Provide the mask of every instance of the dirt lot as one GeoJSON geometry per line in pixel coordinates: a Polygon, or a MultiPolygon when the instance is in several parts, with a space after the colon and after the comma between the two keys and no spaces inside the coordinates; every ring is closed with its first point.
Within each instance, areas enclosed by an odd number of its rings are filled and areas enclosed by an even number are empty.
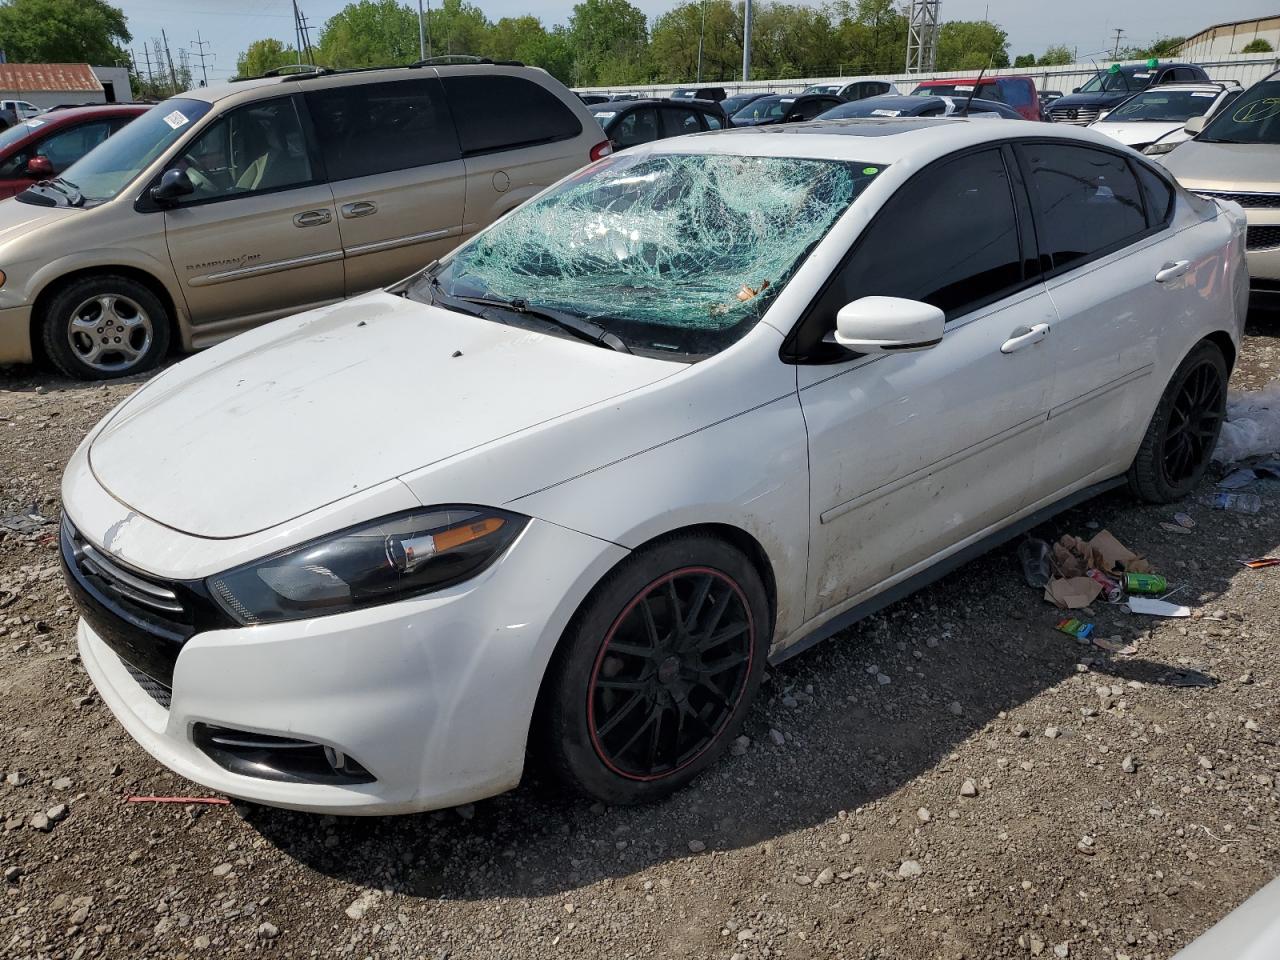
{"type": "MultiPolygon", "coordinates": [[[[1143,620],[1101,603],[1092,612],[1100,635],[1133,642],[1137,653],[1111,658],[1053,630],[1057,613],[1022,583],[1011,545],[774,671],[746,728],[752,744],[662,807],[602,810],[534,785],[472,807],[413,817],[339,820],[249,807],[127,804],[125,796],[206,793],[168,773],[132,743],[95,696],[74,651],[72,611],[59,582],[53,530],[0,536],[0,934],[0,955],[18,958],[241,956],[393,958],[593,957],[989,958],[993,957],[1168,958],[1278,872],[1279,670],[1274,641],[1280,616],[1280,569],[1247,571],[1236,560],[1273,551],[1280,539],[1277,486],[1256,518],[1187,505],[1198,526],[1187,536],[1160,527],[1173,510],[1139,506],[1120,493],[1074,509],[1037,531],[1047,539],[1106,527],[1185,589],[1177,598],[1197,610],[1194,620],[1143,620]]],[[[86,430],[137,382],[87,387],[23,371],[0,371],[0,517],[32,505],[55,518],[61,467],[86,430]]],[[[1234,385],[1256,389],[1280,371],[1280,319],[1256,316],[1234,385]]]]}

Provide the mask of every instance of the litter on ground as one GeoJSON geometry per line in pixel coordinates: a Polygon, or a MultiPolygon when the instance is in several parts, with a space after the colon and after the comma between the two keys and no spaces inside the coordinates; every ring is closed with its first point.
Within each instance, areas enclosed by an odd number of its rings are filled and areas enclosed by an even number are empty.
{"type": "Polygon", "coordinates": [[[1127,605],[1131,613],[1167,617],[1191,617],[1191,611],[1187,606],[1170,603],[1166,601],[1148,597],[1130,596],[1127,601],[1127,605]]]}
{"type": "Polygon", "coordinates": [[[1275,380],[1259,391],[1228,393],[1226,420],[1223,424],[1213,456],[1214,460],[1227,464],[1239,462],[1252,457],[1270,455],[1280,449],[1280,380],[1275,380]]]}

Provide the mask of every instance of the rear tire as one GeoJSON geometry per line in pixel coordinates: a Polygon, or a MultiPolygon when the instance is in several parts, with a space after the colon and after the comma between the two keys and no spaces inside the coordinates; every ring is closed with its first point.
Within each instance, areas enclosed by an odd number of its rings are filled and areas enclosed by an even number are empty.
{"type": "Polygon", "coordinates": [[[714,762],[739,732],[762,680],[772,629],[766,591],[757,570],[739,550],[709,535],[693,534],[661,541],[630,556],[597,587],[567,630],[549,668],[536,726],[542,755],[556,780],[580,793],[614,806],[656,801],[683,787],[714,762]]]}
{"type": "Polygon", "coordinates": [[[1140,498],[1153,503],[1168,503],[1184,497],[1198,485],[1208,468],[1225,416],[1227,365],[1220,348],[1208,341],[1201,341],[1184,359],[1175,372],[1161,398],[1127,477],[1131,491],[1140,498]]]}
{"type": "Polygon", "coordinates": [[[171,317],[161,301],[146,285],[127,277],[109,274],[82,277],[66,285],[50,299],[41,322],[41,338],[46,353],[57,369],[70,378],[82,380],[104,380],[143,372],[157,365],[169,349],[171,317]]]}

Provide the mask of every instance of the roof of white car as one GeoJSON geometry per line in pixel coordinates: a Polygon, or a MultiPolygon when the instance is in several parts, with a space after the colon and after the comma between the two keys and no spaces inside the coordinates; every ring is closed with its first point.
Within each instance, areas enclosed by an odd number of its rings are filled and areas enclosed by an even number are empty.
{"type": "Polygon", "coordinates": [[[1042,123],[1029,121],[950,118],[853,118],[714,131],[657,141],[640,148],[653,153],[704,153],[848,160],[886,164],[907,159],[924,163],[966,147],[1016,138],[1053,139],[1094,144],[1114,149],[1117,143],[1109,137],[1074,125],[1042,123]]]}

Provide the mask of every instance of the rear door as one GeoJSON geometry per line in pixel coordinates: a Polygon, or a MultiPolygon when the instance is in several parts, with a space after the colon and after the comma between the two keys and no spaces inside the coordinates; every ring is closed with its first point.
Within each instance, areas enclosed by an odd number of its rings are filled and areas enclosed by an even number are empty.
{"type": "Polygon", "coordinates": [[[1115,476],[1127,469],[1154,405],[1149,398],[1164,388],[1156,379],[1157,342],[1163,328],[1198,313],[1204,283],[1211,283],[1215,249],[1196,250],[1196,230],[1176,233],[1168,228],[1173,207],[1173,188],[1145,165],[1104,149],[1065,143],[1036,143],[1017,146],[1035,209],[1041,262],[1058,319],[1044,346],[1051,358],[1053,373],[1046,438],[1036,466],[1034,485],[1039,497],[1055,496],[1067,488],[1115,476]]]}
{"type": "Polygon", "coordinates": [[[162,213],[171,261],[186,300],[196,343],[311,306],[340,299],[344,295],[342,252],[332,194],[309,147],[297,99],[287,96],[253,102],[233,109],[203,129],[181,149],[170,166],[186,170],[197,191],[162,213]]]}
{"type": "Polygon", "coordinates": [[[621,150],[641,144],[656,141],[662,137],[662,126],[656,107],[646,106],[630,109],[614,120],[608,131],[615,150],[621,150]]]}
{"type": "Polygon", "coordinates": [[[685,107],[672,105],[662,107],[660,111],[662,122],[662,138],[667,138],[700,132],[706,129],[700,119],[700,111],[685,107]]]}
{"type": "Polygon", "coordinates": [[[308,91],[306,99],[338,214],[337,223],[344,255],[346,296],[382,287],[411,274],[453,248],[463,235],[466,177],[455,130],[438,77],[429,75],[408,79],[377,83],[351,81],[308,91]]]}

